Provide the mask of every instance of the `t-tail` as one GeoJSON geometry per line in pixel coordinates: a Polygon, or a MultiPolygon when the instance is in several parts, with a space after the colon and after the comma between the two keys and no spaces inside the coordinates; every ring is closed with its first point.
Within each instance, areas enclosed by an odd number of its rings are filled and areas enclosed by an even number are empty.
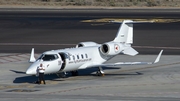
{"type": "Polygon", "coordinates": [[[133,21],[131,20],[124,20],[121,25],[114,40],[112,41],[116,42],[125,43],[132,44],[133,42],[133,21]]]}
{"type": "Polygon", "coordinates": [[[122,44],[123,44],[124,48],[122,52],[124,54],[131,55],[133,56],[138,54],[138,52],[134,49],[131,47],[131,45],[133,42],[133,23],[135,23],[131,20],[124,20],[121,25],[114,40],[112,41],[114,42],[118,42],[122,44]]]}
{"type": "Polygon", "coordinates": [[[104,55],[116,55],[120,53],[123,53],[124,54],[133,56],[138,54],[138,52],[134,49],[131,47],[131,45],[133,42],[133,23],[135,23],[131,20],[124,20],[121,25],[114,40],[113,41],[107,42],[101,45],[100,50],[100,52],[104,55]]]}

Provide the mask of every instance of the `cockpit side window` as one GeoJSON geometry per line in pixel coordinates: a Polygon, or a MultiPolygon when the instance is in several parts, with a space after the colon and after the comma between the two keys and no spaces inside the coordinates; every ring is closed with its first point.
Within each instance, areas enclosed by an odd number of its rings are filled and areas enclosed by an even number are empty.
{"type": "Polygon", "coordinates": [[[44,61],[51,61],[59,58],[57,54],[43,54],[38,58],[41,59],[44,61]]]}

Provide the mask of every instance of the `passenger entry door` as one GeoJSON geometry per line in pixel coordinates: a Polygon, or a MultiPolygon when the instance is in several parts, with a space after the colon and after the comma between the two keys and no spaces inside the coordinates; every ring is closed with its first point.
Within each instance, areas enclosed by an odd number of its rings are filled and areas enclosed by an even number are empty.
{"type": "Polygon", "coordinates": [[[59,63],[60,65],[61,66],[59,71],[63,71],[65,69],[67,61],[67,54],[63,53],[59,53],[60,57],[61,57],[61,61],[58,61],[62,63],[59,63]]]}

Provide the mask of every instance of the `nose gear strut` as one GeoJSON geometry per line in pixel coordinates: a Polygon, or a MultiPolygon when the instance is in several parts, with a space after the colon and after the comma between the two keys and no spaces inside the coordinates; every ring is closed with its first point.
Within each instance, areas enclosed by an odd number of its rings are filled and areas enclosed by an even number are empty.
{"type": "Polygon", "coordinates": [[[98,67],[99,69],[96,73],[97,76],[104,76],[104,72],[102,68],[103,67],[98,67]]]}

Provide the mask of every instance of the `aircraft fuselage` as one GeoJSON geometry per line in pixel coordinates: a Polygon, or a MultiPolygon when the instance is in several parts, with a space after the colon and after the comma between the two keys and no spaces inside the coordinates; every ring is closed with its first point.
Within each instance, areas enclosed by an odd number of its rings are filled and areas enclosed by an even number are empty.
{"type": "Polygon", "coordinates": [[[28,74],[35,75],[36,73],[37,68],[42,62],[45,66],[45,70],[46,68],[45,74],[57,73],[62,72],[74,71],[80,69],[85,69],[90,67],[93,65],[97,65],[103,63],[108,60],[108,59],[112,57],[105,57],[100,54],[99,50],[99,46],[97,45],[98,46],[83,47],[75,48],[71,48],[60,50],[53,50],[45,52],[30,66],[26,72],[28,74]]]}

